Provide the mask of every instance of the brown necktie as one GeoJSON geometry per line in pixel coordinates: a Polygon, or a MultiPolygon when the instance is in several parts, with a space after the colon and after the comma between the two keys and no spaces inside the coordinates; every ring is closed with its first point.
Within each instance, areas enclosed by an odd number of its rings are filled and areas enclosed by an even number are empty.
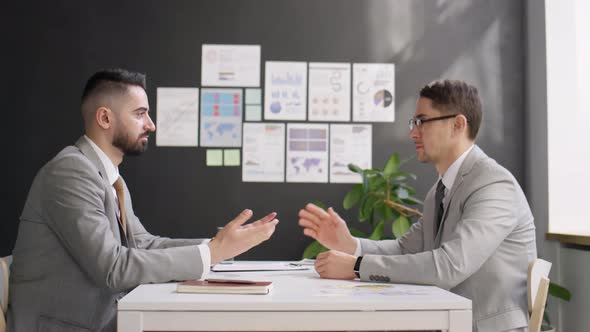
{"type": "Polygon", "coordinates": [[[117,198],[119,207],[120,215],[119,221],[124,234],[125,239],[127,237],[126,232],[127,232],[126,227],[126,217],[124,199],[124,188],[123,184],[122,179],[123,178],[119,177],[118,178],[113,185],[116,191],[117,198]]]}

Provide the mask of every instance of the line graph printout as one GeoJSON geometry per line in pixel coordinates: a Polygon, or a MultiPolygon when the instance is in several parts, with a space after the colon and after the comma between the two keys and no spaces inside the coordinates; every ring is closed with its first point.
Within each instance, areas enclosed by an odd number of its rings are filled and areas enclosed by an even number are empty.
{"type": "Polygon", "coordinates": [[[198,146],[198,136],[199,120],[198,116],[199,100],[199,88],[163,88],[157,88],[157,100],[156,104],[157,116],[156,146],[198,146]]]}
{"type": "Polygon", "coordinates": [[[307,62],[279,62],[267,61],[265,75],[265,93],[264,116],[264,120],[306,120],[307,91],[307,62]]]}
{"type": "Polygon", "coordinates": [[[243,132],[244,136],[243,141],[242,182],[284,182],[285,174],[285,159],[284,155],[285,149],[285,125],[282,123],[243,123],[243,132]]]}
{"type": "Polygon", "coordinates": [[[201,119],[200,138],[201,146],[206,147],[237,147],[241,146],[242,122],[242,89],[207,89],[203,88],[201,91],[201,119]]]}
{"type": "Polygon", "coordinates": [[[310,121],[339,121],[346,122],[350,121],[351,72],[351,68],[350,63],[309,63],[309,91],[308,108],[310,121]]]}
{"type": "Polygon", "coordinates": [[[260,86],[260,63],[261,49],[260,45],[226,45],[202,44],[202,64],[201,68],[202,72],[201,82],[202,86],[239,87],[256,87],[260,86]]]}
{"type": "Polygon", "coordinates": [[[310,124],[288,123],[287,128],[287,158],[286,162],[287,176],[287,182],[324,183],[328,183],[328,144],[329,128],[327,124],[310,124]]]}
{"type": "Polygon", "coordinates": [[[395,90],[394,83],[395,69],[394,64],[382,64],[372,63],[366,64],[354,63],[353,68],[353,121],[358,122],[395,122],[395,90]]]}
{"type": "Polygon", "coordinates": [[[348,169],[348,164],[352,163],[364,169],[372,168],[372,126],[365,124],[332,124],[330,127],[330,183],[362,183],[361,175],[353,172],[348,169]]]}

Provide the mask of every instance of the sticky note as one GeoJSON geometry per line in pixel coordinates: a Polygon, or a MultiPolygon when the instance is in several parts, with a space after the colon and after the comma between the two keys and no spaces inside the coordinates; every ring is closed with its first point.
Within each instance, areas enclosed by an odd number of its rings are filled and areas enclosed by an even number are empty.
{"type": "Polygon", "coordinates": [[[245,112],[245,117],[246,121],[261,121],[262,117],[262,109],[260,105],[246,105],[245,112]]]}
{"type": "Polygon", "coordinates": [[[223,151],[223,160],[224,166],[240,166],[240,150],[238,149],[227,149],[223,151]]]}
{"type": "Polygon", "coordinates": [[[222,150],[218,149],[207,149],[206,154],[206,165],[209,166],[222,166],[223,164],[223,159],[222,150]]]}
{"type": "Polygon", "coordinates": [[[245,102],[246,105],[261,105],[261,89],[257,88],[253,89],[246,89],[245,102]]]}

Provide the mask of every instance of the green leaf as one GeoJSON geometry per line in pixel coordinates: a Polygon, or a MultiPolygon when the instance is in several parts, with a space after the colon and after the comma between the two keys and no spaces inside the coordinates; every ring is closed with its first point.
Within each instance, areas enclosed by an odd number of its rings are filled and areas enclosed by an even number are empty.
{"type": "Polygon", "coordinates": [[[349,230],[352,236],[356,237],[365,238],[368,236],[363,232],[357,229],[350,227],[349,230]]]}
{"type": "Polygon", "coordinates": [[[369,237],[369,239],[374,240],[380,240],[383,238],[384,230],[384,222],[382,219],[377,225],[369,237]]]}
{"type": "Polygon", "coordinates": [[[381,173],[377,175],[375,175],[368,178],[368,184],[367,186],[369,191],[374,192],[384,191],[386,186],[386,182],[381,173]]]}
{"type": "Polygon", "coordinates": [[[359,173],[359,175],[362,171],[362,169],[358,166],[352,163],[349,163],[348,165],[348,169],[353,172],[355,173],[359,173]]]}
{"type": "Polygon", "coordinates": [[[363,188],[362,184],[357,184],[348,192],[343,201],[343,208],[347,210],[351,208],[356,204],[358,203],[362,196],[363,192],[363,188]]]}
{"type": "Polygon", "coordinates": [[[397,239],[401,238],[410,228],[411,224],[407,217],[401,216],[400,216],[393,222],[392,227],[392,231],[394,235],[397,239]]]}
{"type": "Polygon", "coordinates": [[[567,289],[564,287],[552,282],[550,282],[549,287],[548,294],[563,300],[566,301],[570,301],[571,297],[571,292],[567,289]]]}
{"type": "Polygon", "coordinates": [[[327,205],[321,201],[317,200],[313,202],[313,204],[323,209],[323,210],[327,210],[327,205]]]}
{"type": "Polygon", "coordinates": [[[319,253],[324,252],[329,250],[326,248],[317,241],[314,241],[308,245],[305,249],[303,255],[303,259],[310,258],[315,258],[319,253]]]}
{"type": "Polygon", "coordinates": [[[382,210],[383,219],[386,221],[392,220],[395,216],[394,217],[394,213],[390,207],[386,205],[383,205],[382,210]]]}
{"type": "Polygon", "coordinates": [[[379,199],[375,197],[370,196],[363,202],[365,203],[361,206],[360,210],[362,210],[362,214],[365,218],[364,217],[365,220],[369,218],[372,214],[375,205],[378,201],[379,199]]]}
{"type": "Polygon", "coordinates": [[[383,171],[384,175],[386,178],[390,178],[394,173],[398,172],[399,167],[400,163],[399,157],[397,153],[393,153],[390,157],[385,166],[383,171]]]}

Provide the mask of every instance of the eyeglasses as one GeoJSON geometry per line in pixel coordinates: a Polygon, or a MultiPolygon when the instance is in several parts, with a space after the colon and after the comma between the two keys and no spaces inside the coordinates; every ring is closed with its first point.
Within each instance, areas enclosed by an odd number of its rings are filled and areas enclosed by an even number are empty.
{"type": "Polygon", "coordinates": [[[424,123],[432,121],[442,120],[446,119],[453,118],[459,115],[460,114],[452,114],[454,115],[449,115],[431,118],[425,118],[427,119],[419,118],[413,118],[409,119],[409,127],[410,131],[416,128],[420,129],[424,123]]]}

